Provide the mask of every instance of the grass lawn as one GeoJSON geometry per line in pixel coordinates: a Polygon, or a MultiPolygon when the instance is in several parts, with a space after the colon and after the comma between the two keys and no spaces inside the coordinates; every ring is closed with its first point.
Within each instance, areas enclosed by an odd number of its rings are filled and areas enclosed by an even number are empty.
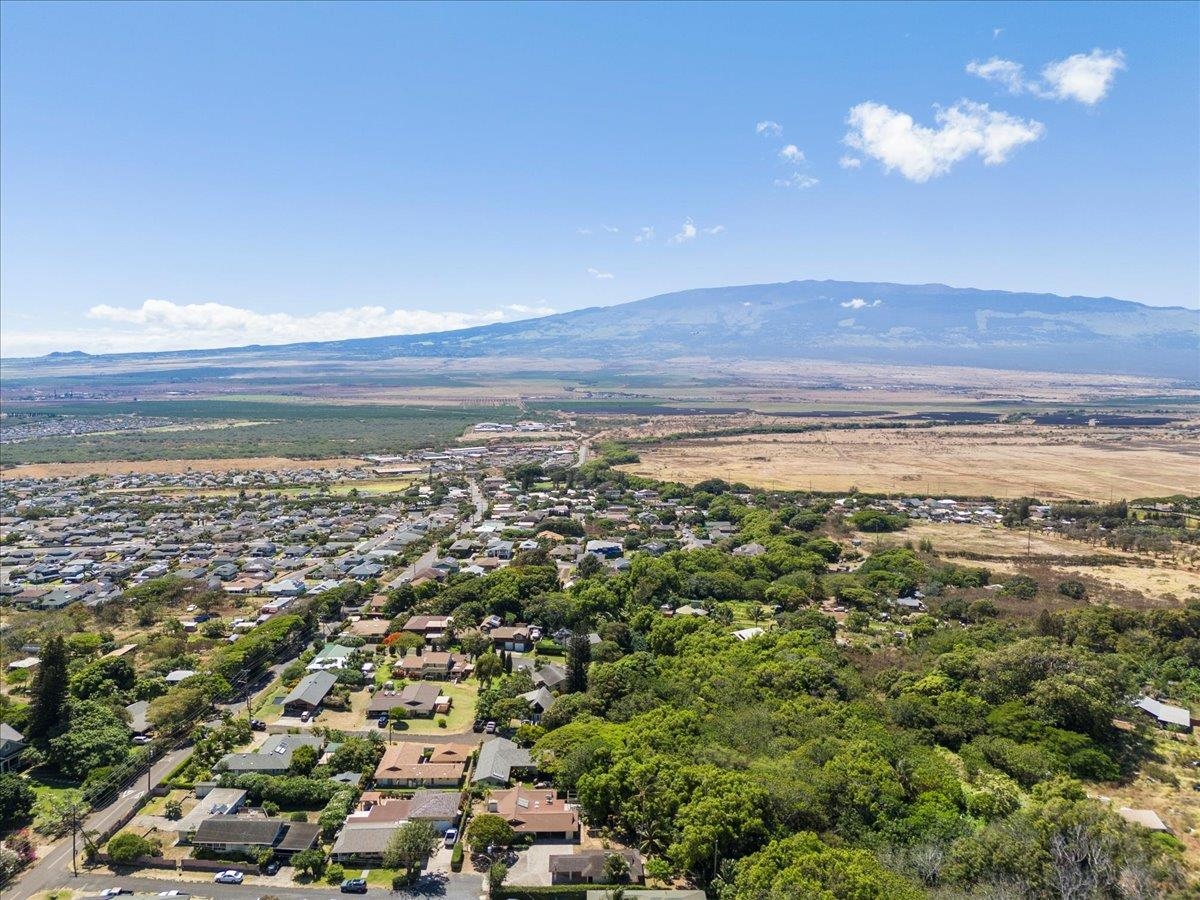
{"type": "Polygon", "coordinates": [[[411,734],[430,734],[463,732],[469,730],[473,724],[478,690],[478,683],[472,680],[456,685],[446,682],[438,683],[442,693],[453,700],[450,713],[446,717],[447,725],[444,729],[437,727],[438,716],[428,719],[408,719],[405,731],[411,734]]]}
{"type": "Polygon", "coordinates": [[[290,691],[278,680],[267,688],[253,704],[254,716],[267,721],[274,721],[282,716],[283,708],[281,704],[276,704],[274,699],[286,697],[290,691]]]}
{"type": "MultiPolygon", "coordinates": [[[[403,871],[399,869],[378,868],[367,870],[367,881],[369,886],[385,887],[390,891],[393,877],[403,871]]],[[[345,870],[346,879],[360,877],[363,870],[348,866],[345,870]]]]}
{"type": "Polygon", "coordinates": [[[752,601],[730,601],[729,605],[733,611],[733,617],[732,627],[735,631],[756,626],[768,628],[773,620],[772,608],[752,601]],[[758,610],[758,621],[753,620],[756,606],[758,610]]]}

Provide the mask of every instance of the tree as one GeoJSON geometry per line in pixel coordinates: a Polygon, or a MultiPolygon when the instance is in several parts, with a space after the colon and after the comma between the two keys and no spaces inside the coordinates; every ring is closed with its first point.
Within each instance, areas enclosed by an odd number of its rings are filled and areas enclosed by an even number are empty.
{"type": "Polygon", "coordinates": [[[472,819],[468,828],[467,841],[473,852],[483,852],[490,846],[508,847],[515,837],[515,832],[507,820],[496,814],[485,813],[476,816],[472,819]]]}
{"type": "Polygon", "coordinates": [[[298,852],[292,856],[292,866],[300,872],[314,878],[320,877],[326,866],[326,855],[320,850],[315,848],[298,852]]]}
{"type": "Polygon", "coordinates": [[[588,682],[588,666],[591,660],[591,645],[588,633],[581,631],[576,631],[571,636],[568,646],[567,690],[571,693],[586,693],[588,682]]]}
{"type": "Polygon", "coordinates": [[[439,838],[438,830],[428,821],[414,820],[401,825],[393,834],[383,855],[384,865],[390,868],[405,868],[412,872],[420,866],[429,855],[435,851],[439,838]]]}
{"type": "Polygon", "coordinates": [[[27,821],[31,816],[36,798],[36,793],[25,779],[13,773],[0,774],[0,820],[7,824],[27,821]]]}
{"type": "Polygon", "coordinates": [[[108,843],[107,852],[114,862],[126,865],[131,863],[139,857],[152,855],[154,848],[153,844],[144,837],[133,832],[123,831],[114,836],[108,843]]]}
{"type": "Polygon", "coordinates": [[[34,804],[34,826],[37,831],[52,837],[61,836],[69,831],[75,821],[83,818],[89,808],[80,790],[72,789],[62,791],[45,793],[38,797],[34,804]]]}
{"type": "Polygon", "coordinates": [[[289,769],[289,774],[296,775],[309,775],[317,765],[319,757],[316,748],[310,745],[302,745],[294,749],[289,769]]]}
{"type": "Polygon", "coordinates": [[[597,574],[604,568],[598,556],[593,553],[586,553],[579,561],[576,566],[575,574],[578,579],[585,579],[597,574]]]}
{"type": "Polygon", "coordinates": [[[26,731],[26,737],[33,741],[45,741],[60,728],[63,721],[69,684],[68,669],[68,655],[65,643],[60,635],[50,637],[41,651],[40,660],[31,690],[33,697],[29,722],[26,731]]]}
{"type": "Polygon", "coordinates": [[[486,686],[494,679],[503,674],[504,664],[498,655],[494,652],[487,652],[477,658],[475,665],[475,674],[482,685],[486,686]]]}
{"type": "Polygon", "coordinates": [[[624,881],[628,877],[629,871],[629,862],[625,856],[619,853],[612,853],[607,856],[605,860],[605,870],[606,880],[610,883],[618,883],[624,881]]]}
{"type": "Polygon", "coordinates": [[[165,802],[164,814],[167,819],[173,821],[181,819],[183,814],[182,805],[181,801],[176,798],[171,798],[165,802]]]}

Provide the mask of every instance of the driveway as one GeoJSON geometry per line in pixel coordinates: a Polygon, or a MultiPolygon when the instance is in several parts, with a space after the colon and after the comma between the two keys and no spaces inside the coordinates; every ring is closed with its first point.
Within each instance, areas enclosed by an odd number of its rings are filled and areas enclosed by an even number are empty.
{"type": "Polygon", "coordinates": [[[571,853],[571,844],[535,843],[526,850],[519,852],[517,860],[509,869],[506,884],[521,886],[548,886],[552,883],[549,868],[549,858],[552,854],[571,853]]]}

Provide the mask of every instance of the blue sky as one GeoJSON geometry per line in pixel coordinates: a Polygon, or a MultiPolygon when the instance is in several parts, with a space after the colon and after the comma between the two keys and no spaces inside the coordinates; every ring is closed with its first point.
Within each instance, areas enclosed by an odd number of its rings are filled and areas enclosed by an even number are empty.
{"type": "Polygon", "coordinates": [[[918,282],[1117,297],[1193,308],[1200,300],[1200,16],[1197,4],[666,5],[8,4],[2,16],[1,342],[9,357],[58,349],[131,350],[422,331],[625,301],[690,287],[814,278],[918,282]]]}

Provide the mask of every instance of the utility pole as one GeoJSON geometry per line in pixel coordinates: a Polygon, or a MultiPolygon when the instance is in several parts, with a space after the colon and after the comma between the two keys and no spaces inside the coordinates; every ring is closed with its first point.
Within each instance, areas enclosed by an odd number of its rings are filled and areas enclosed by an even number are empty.
{"type": "Polygon", "coordinates": [[[71,809],[72,863],[73,877],[78,877],[77,864],[77,857],[76,838],[78,830],[78,807],[73,801],[71,809]]]}

